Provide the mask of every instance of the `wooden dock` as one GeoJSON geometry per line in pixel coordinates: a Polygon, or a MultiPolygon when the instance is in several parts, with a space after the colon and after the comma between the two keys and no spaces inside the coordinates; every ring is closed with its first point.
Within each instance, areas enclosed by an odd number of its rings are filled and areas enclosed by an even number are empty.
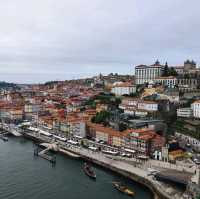
{"type": "Polygon", "coordinates": [[[51,148],[47,148],[45,149],[40,151],[38,145],[34,150],[34,155],[37,156],[38,156],[49,161],[53,164],[57,163],[56,162],[56,156],[55,156],[51,155],[53,156],[47,154],[50,149],[51,148]]]}

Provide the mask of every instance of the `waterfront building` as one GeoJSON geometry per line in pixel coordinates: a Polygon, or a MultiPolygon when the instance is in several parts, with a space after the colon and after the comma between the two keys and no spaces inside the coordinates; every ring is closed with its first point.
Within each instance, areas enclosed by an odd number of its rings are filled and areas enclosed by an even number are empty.
{"type": "Polygon", "coordinates": [[[68,122],[64,119],[59,121],[61,122],[59,123],[54,122],[56,123],[54,124],[56,128],[56,124],[57,125],[57,129],[58,129],[62,132],[66,134],[69,133],[69,126],[68,122]]]}
{"type": "Polygon", "coordinates": [[[193,110],[190,108],[180,108],[178,109],[177,110],[177,117],[189,118],[193,117],[193,110]]]}
{"type": "Polygon", "coordinates": [[[165,138],[157,134],[150,128],[144,128],[142,129],[130,129],[125,132],[129,134],[128,135],[125,139],[125,143],[124,143],[126,147],[136,151],[137,153],[147,155],[151,155],[156,151],[157,151],[161,150],[165,143],[165,138]]]}
{"type": "Polygon", "coordinates": [[[124,95],[129,95],[136,92],[136,86],[131,84],[131,83],[128,82],[122,83],[123,82],[114,84],[111,90],[112,93],[119,96],[124,95]]]}
{"type": "Polygon", "coordinates": [[[193,117],[196,118],[200,119],[200,100],[195,101],[194,103],[192,103],[191,107],[193,111],[193,117]]]}
{"type": "Polygon", "coordinates": [[[74,119],[75,120],[71,119],[73,120],[68,120],[69,133],[74,136],[79,136],[84,138],[86,135],[86,129],[85,131],[86,127],[85,122],[86,121],[82,120],[78,119],[80,120],[74,119]]]}
{"type": "Polygon", "coordinates": [[[135,73],[136,83],[137,85],[141,85],[145,83],[152,82],[150,81],[155,81],[158,77],[162,76],[164,67],[165,66],[161,65],[159,61],[156,61],[155,64],[149,66],[147,65],[139,65],[135,67],[135,73]]]}
{"type": "Polygon", "coordinates": [[[123,140],[123,136],[125,136],[125,133],[118,131],[115,130],[111,128],[107,127],[105,127],[102,125],[89,122],[87,122],[87,133],[88,137],[92,138],[98,141],[103,141],[109,145],[120,147],[122,146],[123,140]]]}
{"type": "Polygon", "coordinates": [[[161,136],[155,133],[155,131],[150,128],[138,129],[130,129],[120,132],[108,127],[105,127],[101,125],[92,123],[91,122],[87,122],[87,133],[88,137],[92,138],[98,141],[102,140],[103,141],[109,145],[119,147],[126,148],[135,151],[140,154],[148,155],[152,154],[155,150],[161,150],[162,146],[164,145],[165,141],[164,137],[161,136]]]}
{"type": "Polygon", "coordinates": [[[9,111],[9,119],[13,121],[18,120],[22,120],[23,118],[23,110],[21,109],[12,109],[10,110],[9,111]]]}
{"type": "Polygon", "coordinates": [[[38,117],[38,121],[37,121],[39,126],[40,126],[44,127],[42,126],[47,127],[50,129],[53,129],[54,125],[54,120],[52,116],[50,115],[46,115],[44,116],[40,116],[38,117]]]}

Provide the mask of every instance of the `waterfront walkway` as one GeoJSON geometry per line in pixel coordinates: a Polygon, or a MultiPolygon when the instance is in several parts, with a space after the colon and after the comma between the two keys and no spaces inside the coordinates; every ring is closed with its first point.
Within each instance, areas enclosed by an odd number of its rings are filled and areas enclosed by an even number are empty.
{"type": "MultiPolygon", "coordinates": [[[[118,159],[117,161],[116,156],[111,156],[109,157],[104,154],[101,152],[95,152],[85,148],[78,146],[71,145],[67,144],[67,146],[65,142],[58,141],[60,142],[57,142],[58,148],[58,152],[59,150],[62,152],[64,151],[72,153],[89,160],[93,162],[102,166],[104,166],[114,171],[121,173],[126,173],[128,178],[130,174],[130,176],[135,176],[135,179],[140,179],[142,183],[150,187],[156,192],[162,195],[163,197],[161,198],[170,199],[181,199],[183,193],[179,192],[176,188],[174,188],[171,186],[156,180],[153,176],[149,176],[148,168],[146,167],[150,166],[144,163],[142,164],[138,164],[135,162],[131,162],[131,161],[128,163],[122,160],[118,159]]],[[[30,133],[25,133],[27,134],[35,139],[39,140],[43,142],[51,143],[51,144],[56,142],[52,139],[48,137],[30,133]]]]}
{"type": "Polygon", "coordinates": [[[142,178],[153,185],[154,185],[155,188],[164,195],[165,198],[172,199],[181,199],[181,196],[182,194],[176,190],[171,188],[172,187],[167,186],[160,182],[155,180],[152,176],[148,176],[148,171],[144,169],[144,167],[139,168],[134,165],[126,163],[127,162],[120,161],[106,157],[104,156],[106,155],[100,152],[97,153],[89,150],[87,149],[71,146],[70,148],[66,147],[65,146],[66,150],[70,150],[70,151],[78,154],[82,156],[83,157],[89,158],[91,160],[95,161],[95,163],[102,165],[102,164],[109,165],[110,168],[115,168],[115,170],[120,170],[142,178]]]}

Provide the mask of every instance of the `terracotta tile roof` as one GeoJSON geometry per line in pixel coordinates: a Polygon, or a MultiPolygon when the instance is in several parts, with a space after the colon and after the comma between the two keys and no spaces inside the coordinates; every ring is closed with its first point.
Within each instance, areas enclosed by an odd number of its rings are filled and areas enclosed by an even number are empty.
{"type": "Polygon", "coordinates": [[[122,82],[124,83],[120,83],[113,86],[113,88],[118,87],[134,87],[134,85],[132,83],[128,82],[122,82]]]}
{"type": "Polygon", "coordinates": [[[198,103],[199,105],[200,101],[200,100],[197,100],[192,103],[193,104],[198,103]]]}
{"type": "Polygon", "coordinates": [[[138,65],[135,67],[149,67],[147,65],[141,64],[142,65],[138,65]]]}
{"type": "Polygon", "coordinates": [[[127,133],[114,130],[114,129],[107,127],[102,126],[104,125],[94,124],[96,123],[87,122],[87,126],[96,130],[97,131],[102,132],[106,134],[109,134],[111,136],[122,137],[126,135],[127,133]]]}

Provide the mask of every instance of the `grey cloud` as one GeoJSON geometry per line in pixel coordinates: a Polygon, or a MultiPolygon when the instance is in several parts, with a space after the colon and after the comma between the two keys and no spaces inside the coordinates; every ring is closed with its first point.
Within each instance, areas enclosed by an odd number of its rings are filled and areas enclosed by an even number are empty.
{"type": "MultiPolygon", "coordinates": [[[[192,58],[200,63],[199,52],[200,48],[199,37],[200,30],[199,23],[200,14],[198,9],[200,5],[198,0],[189,1],[177,0],[128,0],[124,1],[116,0],[61,0],[57,1],[53,0],[34,0],[29,1],[25,0],[20,0],[16,1],[10,0],[0,0],[0,73],[5,73],[4,77],[12,82],[14,74],[9,76],[9,74],[16,73],[18,77],[21,72],[25,77],[29,74],[41,74],[38,80],[36,75],[32,75],[34,81],[38,81],[47,80],[47,76],[42,74],[48,73],[50,78],[70,78],[96,74],[100,72],[105,73],[113,72],[128,73],[133,73],[133,66],[137,64],[144,63],[149,64],[158,58],[163,62],[167,60],[173,64],[181,64],[187,58],[192,58]]],[[[23,81],[30,82],[30,78],[23,78],[23,81]]],[[[16,78],[13,81],[22,81],[16,78]]]]}

